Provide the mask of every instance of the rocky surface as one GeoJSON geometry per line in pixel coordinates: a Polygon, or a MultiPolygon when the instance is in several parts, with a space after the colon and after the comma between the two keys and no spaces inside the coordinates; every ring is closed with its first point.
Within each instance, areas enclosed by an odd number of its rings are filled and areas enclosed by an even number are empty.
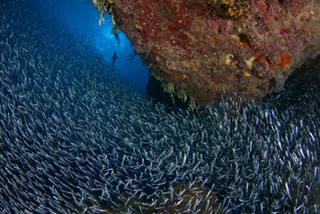
{"type": "Polygon", "coordinates": [[[99,0],[92,1],[102,12],[110,12],[114,18],[117,27],[125,32],[134,45],[136,52],[143,55],[151,65],[152,72],[163,84],[167,91],[178,96],[184,100],[191,98],[202,103],[220,99],[221,95],[225,90],[226,96],[239,95],[244,99],[258,99],[273,91],[281,90],[288,76],[308,59],[316,57],[320,50],[320,0],[192,0],[99,0]]]}

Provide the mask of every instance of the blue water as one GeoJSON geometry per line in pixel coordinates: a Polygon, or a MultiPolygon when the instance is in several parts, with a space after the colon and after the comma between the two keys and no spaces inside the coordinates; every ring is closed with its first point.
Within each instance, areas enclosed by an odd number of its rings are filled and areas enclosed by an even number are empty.
{"type": "Polygon", "coordinates": [[[111,17],[107,14],[104,15],[105,23],[99,26],[98,21],[101,13],[93,6],[89,0],[30,0],[30,3],[36,5],[34,6],[39,7],[51,18],[61,22],[67,26],[70,31],[90,41],[89,43],[92,47],[96,48],[97,52],[101,54],[107,62],[111,63],[112,55],[116,52],[117,56],[119,57],[114,66],[115,70],[121,75],[131,81],[134,87],[144,94],[146,93],[146,87],[149,77],[148,69],[142,62],[140,57],[136,54],[132,62],[129,59],[130,55],[134,55],[134,49],[130,41],[123,32],[119,32],[120,40],[119,46],[115,37],[111,33],[112,26],[111,17]]]}

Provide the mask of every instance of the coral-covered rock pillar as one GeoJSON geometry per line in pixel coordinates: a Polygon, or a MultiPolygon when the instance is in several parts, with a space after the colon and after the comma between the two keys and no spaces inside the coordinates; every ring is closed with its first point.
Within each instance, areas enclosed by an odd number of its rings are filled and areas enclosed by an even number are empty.
{"type": "Polygon", "coordinates": [[[316,57],[320,51],[320,0],[314,0],[108,0],[93,0],[94,4],[103,12],[108,11],[112,14],[118,27],[125,32],[134,45],[136,52],[143,55],[151,65],[152,73],[163,82],[163,86],[169,91],[186,100],[196,100],[201,103],[206,103],[220,99],[222,92],[229,96],[237,95],[245,100],[261,98],[272,91],[281,90],[288,76],[308,59],[316,57]]]}

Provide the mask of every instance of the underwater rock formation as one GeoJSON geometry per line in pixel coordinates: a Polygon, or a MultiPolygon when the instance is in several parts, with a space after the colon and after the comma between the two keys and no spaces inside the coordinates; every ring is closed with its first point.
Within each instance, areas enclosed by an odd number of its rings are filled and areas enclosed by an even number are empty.
{"type": "Polygon", "coordinates": [[[188,97],[196,100],[200,103],[207,103],[213,100],[219,100],[224,92],[229,97],[237,94],[245,100],[258,99],[273,91],[280,91],[289,75],[304,63],[306,59],[313,58],[319,54],[320,48],[320,1],[316,0],[188,0],[108,0],[93,0],[94,5],[100,9],[102,14],[108,11],[113,17],[113,21],[117,28],[123,30],[134,44],[136,52],[143,55],[148,60],[153,74],[163,82],[163,86],[172,93],[176,94],[184,100],[188,97]]]}

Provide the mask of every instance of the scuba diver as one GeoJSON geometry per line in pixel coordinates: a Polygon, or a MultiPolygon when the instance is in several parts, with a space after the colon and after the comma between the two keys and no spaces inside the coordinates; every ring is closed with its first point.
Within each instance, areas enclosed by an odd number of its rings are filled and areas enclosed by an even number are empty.
{"type": "Polygon", "coordinates": [[[115,51],[112,57],[111,56],[112,62],[112,67],[113,67],[115,63],[118,58],[117,54],[115,51]]]}

